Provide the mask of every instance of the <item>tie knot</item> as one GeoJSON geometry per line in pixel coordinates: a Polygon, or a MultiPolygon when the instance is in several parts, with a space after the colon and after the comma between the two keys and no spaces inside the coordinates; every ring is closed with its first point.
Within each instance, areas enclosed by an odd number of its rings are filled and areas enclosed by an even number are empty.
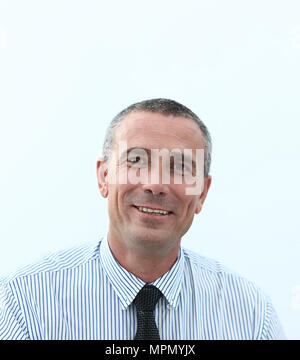
{"type": "Polygon", "coordinates": [[[158,288],[154,287],[156,286],[146,284],[140,291],[137,295],[133,301],[138,311],[154,311],[157,302],[163,295],[158,288]]]}

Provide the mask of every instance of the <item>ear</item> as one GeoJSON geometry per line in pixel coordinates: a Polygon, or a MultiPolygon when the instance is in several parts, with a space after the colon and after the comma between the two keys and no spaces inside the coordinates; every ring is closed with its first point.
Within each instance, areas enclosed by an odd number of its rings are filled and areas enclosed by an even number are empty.
{"type": "Polygon", "coordinates": [[[108,170],[107,165],[102,157],[99,157],[97,160],[97,174],[98,186],[101,194],[105,199],[108,195],[108,181],[107,183],[108,176],[107,178],[108,170]]]}
{"type": "Polygon", "coordinates": [[[212,178],[213,177],[209,176],[204,178],[204,183],[203,190],[198,200],[197,205],[195,210],[195,214],[201,213],[200,212],[201,210],[211,184],[212,178]]]}

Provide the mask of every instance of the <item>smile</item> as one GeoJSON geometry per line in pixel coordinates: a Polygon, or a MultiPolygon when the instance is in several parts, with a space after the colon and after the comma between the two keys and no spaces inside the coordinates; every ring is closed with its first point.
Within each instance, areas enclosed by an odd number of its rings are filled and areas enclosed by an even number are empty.
{"type": "Polygon", "coordinates": [[[153,215],[164,216],[171,214],[172,212],[164,210],[158,209],[153,209],[145,207],[139,206],[133,206],[140,212],[153,215]]]}

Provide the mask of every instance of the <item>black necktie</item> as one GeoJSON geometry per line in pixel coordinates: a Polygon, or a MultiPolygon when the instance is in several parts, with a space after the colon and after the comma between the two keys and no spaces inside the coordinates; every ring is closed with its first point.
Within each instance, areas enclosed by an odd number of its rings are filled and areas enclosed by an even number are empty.
{"type": "Polygon", "coordinates": [[[154,315],[154,311],[157,301],[164,295],[155,286],[146,284],[140,291],[137,295],[133,302],[135,304],[137,311],[137,331],[134,340],[160,340],[159,332],[156,325],[154,315]]]}

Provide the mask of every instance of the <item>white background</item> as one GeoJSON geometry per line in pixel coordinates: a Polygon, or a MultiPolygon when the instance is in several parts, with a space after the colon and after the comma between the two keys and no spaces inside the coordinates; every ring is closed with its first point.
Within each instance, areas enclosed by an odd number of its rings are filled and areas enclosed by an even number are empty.
{"type": "Polygon", "coordinates": [[[105,129],[114,115],[133,102],[156,97],[166,97],[179,101],[192,109],[207,125],[213,137],[212,185],[202,212],[196,216],[192,227],[183,240],[183,245],[203,255],[214,258],[255,282],[271,297],[289,339],[300,339],[300,298],[299,191],[300,181],[299,160],[300,106],[300,1],[231,1],[168,0],[84,1],[30,1],[0,0],[0,242],[0,271],[3,275],[50,252],[93,240],[106,231],[108,223],[107,202],[99,196],[96,178],[96,160],[101,148],[105,129]]]}

